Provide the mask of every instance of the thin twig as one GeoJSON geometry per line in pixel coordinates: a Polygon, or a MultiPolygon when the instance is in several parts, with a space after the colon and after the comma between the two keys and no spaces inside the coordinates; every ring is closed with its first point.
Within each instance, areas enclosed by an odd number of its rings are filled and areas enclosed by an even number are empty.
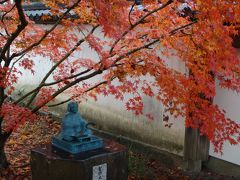
{"type": "Polygon", "coordinates": [[[9,13],[15,8],[16,4],[14,4],[9,11],[6,12],[2,15],[1,20],[2,24],[3,22],[5,32],[7,36],[10,36],[10,34],[9,34],[5,24],[4,21],[4,17],[9,13]]]}
{"type": "Polygon", "coordinates": [[[6,79],[8,79],[16,63],[20,61],[25,55],[24,53],[23,55],[19,57],[16,61],[14,61],[9,71],[9,73],[6,79]]]}
{"type": "MultiPolygon", "coordinates": [[[[32,94],[33,94],[26,107],[28,107],[32,102],[38,93],[41,88],[45,86],[48,86],[56,84],[63,81],[67,79],[75,78],[76,77],[84,74],[90,71],[92,69],[88,69],[75,75],[68,77],[70,78],[65,78],[58,81],[46,84],[45,83],[45,82],[47,79],[56,68],[65,60],[85,41],[85,39],[84,37],[83,39],[79,40],[77,44],[60,60],[51,68],[42,80],[39,85],[39,86],[34,89],[18,99],[18,100],[15,101],[14,104],[18,104],[19,103],[32,94]]],[[[94,31],[98,26],[95,26],[91,31],[89,34],[93,33],[94,31]]]]}
{"type": "Polygon", "coordinates": [[[131,21],[131,14],[133,10],[135,5],[136,5],[136,2],[134,2],[132,6],[131,7],[131,8],[129,12],[128,19],[129,17],[129,22],[132,28],[133,25],[131,21]]]}
{"type": "Polygon", "coordinates": [[[73,9],[78,5],[81,0],[79,0],[75,3],[64,12],[63,14],[51,28],[45,32],[45,33],[39,40],[28,47],[22,51],[18,53],[13,53],[11,57],[9,58],[13,59],[14,57],[21,56],[21,55],[30,51],[35,47],[39,45],[51,32],[55,29],[66,15],[73,9]]]}
{"type": "Polygon", "coordinates": [[[9,57],[7,61],[5,55],[5,54],[11,45],[13,41],[17,38],[20,33],[24,30],[28,23],[25,17],[21,3],[21,0],[16,0],[15,3],[18,13],[20,22],[21,22],[20,25],[17,26],[17,28],[11,35],[8,39],[3,48],[2,49],[0,56],[3,59],[5,59],[5,65],[3,66],[8,67],[11,61],[11,60],[9,57]]]}
{"type": "Polygon", "coordinates": [[[166,3],[159,7],[149,12],[143,16],[137,21],[127,30],[114,42],[109,52],[109,54],[112,54],[113,51],[118,42],[124,37],[129,33],[127,32],[129,32],[140,24],[148,17],[154,13],[159,11],[163,9],[169,5],[174,1],[172,0],[168,0],[166,3]]]}
{"type": "MultiPolygon", "coordinates": [[[[104,68],[103,69],[99,69],[93,72],[92,73],[85,76],[79,78],[69,83],[65,86],[61,88],[57,91],[51,96],[52,99],[56,98],[58,95],[62,93],[69,88],[79,83],[80,82],[84,81],[84,80],[92,78],[102,73],[108,69],[104,68]]],[[[158,39],[149,43],[137,48],[133,49],[132,50],[128,52],[123,55],[119,56],[114,62],[115,63],[110,66],[113,67],[115,66],[113,65],[122,59],[134,53],[150,46],[160,41],[158,39]]],[[[33,114],[34,113],[38,111],[41,107],[45,106],[48,102],[46,102],[32,109],[33,114]]]]}
{"type": "MultiPolygon", "coordinates": [[[[41,82],[40,85],[44,84],[45,82],[54,70],[64,61],[80,46],[85,40],[87,38],[82,38],[84,39],[79,40],[75,46],[59,61],[53,66],[45,76],[41,82]]],[[[39,91],[40,90],[36,91],[35,92],[30,99],[26,106],[27,107],[31,106],[30,105],[33,101],[37,95],[39,91]]],[[[94,31],[98,26],[94,26],[96,27],[93,27],[89,34],[89,35],[93,33],[94,31]]]]}
{"type": "Polygon", "coordinates": [[[181,30],[194,24],[198,22],[196,21],[194,21],[190,23],[179,27],[173,30],[168,34],[172,35],[174,34],[178,31],[181,30]]]}
{"type": "MultiPolygon", "coordinates": [[[[48,107],[53,107],[61,105],[66,103],[70,101],[74,98],[75,98],[79,97],[80,95],[76,96],[73,96],[75,97],[71,98],[68,99],[55,104],[48,105],[48,107]]],[[[107,81],[103,81],[95,85],[83,92],[84,93],[86,93],[104,84],[107,84],[109,82],[107,81]]],[[[115,79],[117,77],[113,77],[109,80],[111,81],[115,79]]]]}
{"type": "Polygon", "coordinates": [[[7,2],[8,1],[10,0],[2,0],[1,2],[0,0],[0,4],[3,4],[7,2]]]}

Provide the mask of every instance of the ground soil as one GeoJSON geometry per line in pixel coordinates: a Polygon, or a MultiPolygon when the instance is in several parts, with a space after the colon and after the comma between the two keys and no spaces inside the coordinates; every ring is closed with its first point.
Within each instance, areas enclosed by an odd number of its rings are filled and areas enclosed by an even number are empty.
{"type": "MultiPolygon", "coordinates": [[[[8,159],[10,163],[9,168],[0,170],[0,180],[16,180],[21,179],[26,180],[31,179],[31,170],[29,162],[30,160],[30,153],[31,149],[42,144],[47,143],[51,141],[52,136],[58,133],[60,129],[60,122],[50,116],[42,115],[34,122],[30,122],[25,124],[18,128],[18,131],[14,132],[8,141],[5,149],[7,154],[8,159]]],[[[129,150],[129,180],[140,179],[152,180],[156,179],[161,180],[173,180],[177,179],[181,180],[196,179],[216,179],[223,180],[234,179],[233,177],[227,176],[223,176],[209,171],[205,171],[198,174],[192,174],[186,173],[179,167],[168,167],[162,162],[154,158],[149,157],[142,153],[133,150],[129,150]]]]}

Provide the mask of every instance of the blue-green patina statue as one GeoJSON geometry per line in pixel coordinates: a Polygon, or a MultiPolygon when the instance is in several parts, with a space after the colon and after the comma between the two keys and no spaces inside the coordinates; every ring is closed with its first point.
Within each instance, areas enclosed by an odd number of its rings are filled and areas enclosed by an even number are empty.
{"type": "Polygon", "coordinates": [[[66,114],[62,120],[61,132],[56,136],[52,138],[52,145],[57,148],[73,154],[77,154],[86,151],[102,148],[103,146],[103,140],[100,138],[93,135],[91,130],[87,128],[90,123],[88,123],[83,119],[78,111],[78,106],[77,102],[70,102],[68,105],[66,114]]]}
{"type": "Polygon", "coordinates": [[[67,108],[68,112],[64,117],[62,121],[62,127],[60,135],[64,140],[69,141],[77,141],[80,137],[85,136],[90,136],[92,135],[92,131],[91,130],[87,128],[87,122],[81,117],[79,112],[78,111],[78,104],[75,102],[70,102],[67,108]]]}

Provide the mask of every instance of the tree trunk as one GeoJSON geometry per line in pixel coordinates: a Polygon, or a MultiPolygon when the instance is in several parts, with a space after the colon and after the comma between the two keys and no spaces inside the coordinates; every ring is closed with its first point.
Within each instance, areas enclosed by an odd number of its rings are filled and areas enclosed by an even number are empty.
{"type": "Polygon", "coordinates": [[[6,168],[9,164],[7,160],[4,148],[7,140],[9,136],[8,134],[1,134],[0,137],[0,168],[6,168]]]}
{"type": "Polygon", "coordinates": [[[191,172],[195,173],[196,172],[200,172],[202,168],[202,162],[208,160],[209,152],[209,141],[206,136],[201,136],[200,134],[200,130],[198,129],[189,128],[185,128],[185,132],[184,151],[184,165],[185,170],[191,172]]]}

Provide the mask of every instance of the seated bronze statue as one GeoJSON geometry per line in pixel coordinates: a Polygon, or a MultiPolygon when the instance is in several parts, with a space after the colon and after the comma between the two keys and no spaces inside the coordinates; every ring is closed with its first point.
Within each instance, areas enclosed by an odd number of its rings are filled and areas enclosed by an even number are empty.
{"type": "Polygon", "coordinates": [[[75,102],[70,102],[68,105],[67,110],[68,112],[64,117],[62,121],[62,125],[60,135],[61,136],[63,140],[70,141],[76,141],[81,137],[86,136],[90,136],[92,135],[92,131],[91,130],[87,128],[88,124],[81,116],[79,112],[78,111],[78,104],[75,102]]]}
{"type": "Polygon", "coordinates": [[[90,124],[94,125],[94,123],[88,123],[83,119],[78,111],[78,106],[77,102],[70,102],[68,105],[66,115],[63,117],[61,130],[59,134],[53,137],[52,142],[53,149],[55,149],[57,153],[59,149],[72,154],[78,154],[86,151],[90,151],[95,149],[99,149],[103,148],[104,142],[103,144],[103,139],[93,135],[91,130],[87,128],[90,124]]]}

